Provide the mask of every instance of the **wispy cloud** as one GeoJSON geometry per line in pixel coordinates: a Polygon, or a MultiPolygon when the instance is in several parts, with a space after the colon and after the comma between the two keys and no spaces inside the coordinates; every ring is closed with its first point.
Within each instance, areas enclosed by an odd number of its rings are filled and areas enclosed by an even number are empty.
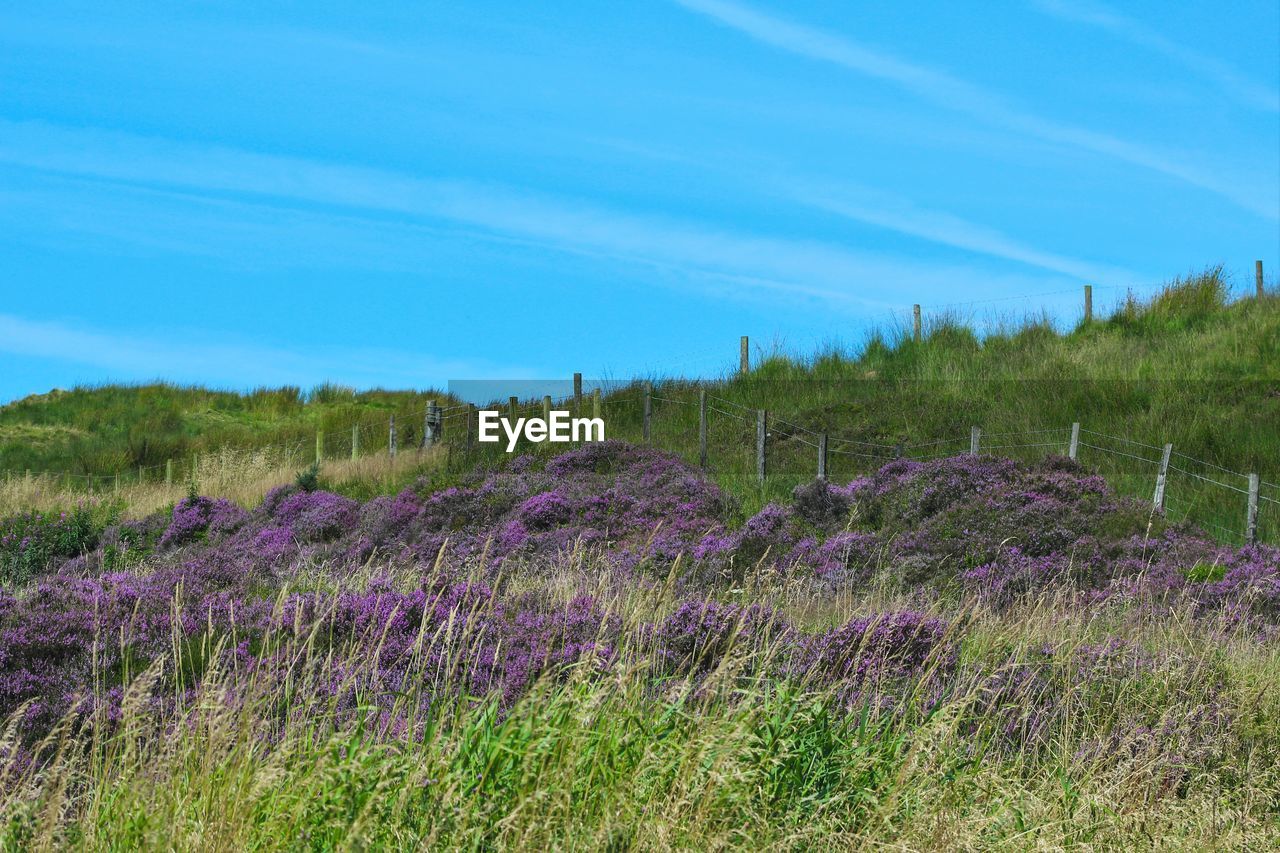
{"type": "Polygon", "coordinates": [[[1280,112],[1280,90],[1262,84],[1250,78],[1225,62],[1175,42],[1142,22],[1126,16],[1103,4],[1070,0],[1033,0],[1033,5],[1043,11],[1060,19],[1097,28],[1133,44],[1153,50],[1164,55],[1196,74],[1214,83],[1223,93],[1243,106],[1267,112],[1280,112]]]}
{"type": "Polygon", "coordinates": [[[768,45],[818,61],[826,62],[898,87],[939,106],[1036,139],[1099,154],[1166,175],[1221,196],[1244,209],[1273,220],[1280,217],[1274,198],[1265,188],[1225,181],[1209,170],[1190,164],[1183,156],[1131,142],[1104,133],[1044,118],[1010,103],[995,92],[942,72],[866,47],[844,36],[794,22],[727,0],[673,0],[680,5],[768,45]]]}
{"type": "Polygon", "coordinates": [[[922,208],[903,198],[864,187],[834,186],[830,184],[793,184],[785,191],[798,201],[846,218],[959,249],[1024,264],[1086,281],[1124,284],[1138,280],[1139,276],[1131,271],[1042,250],[1022,242],[1000,231],[945,212],[922,208]]]}
{"type": "Polygon", "coordinates": [[[424,354],[377,348],[352,348],[330,347],[289,349],[268,347],[237,341],[206,340],[199,342],[108,332],[85,326],[0,314],[0,353],[87,365],[112,378],[127,381],[155,379],[162,372],[165,379],[242,387],[290,384],[305,386],[327,380],[359,387],[421,387],[425,376],[441,383],[448,377],[496,375],[518,377],[537,376],[529,367],[458,359],[440,359],[424,354]]]}
{"type": "Polygon", "coordinates": [[[494,235],[495,239],[527,241],[544,247],[681,271],[727,290],[744,288],[814,300],[834,309],[850,312],[891,305],[905,280],[920,294],[948,290],[963,279],[998,293],[1045,289],[1045,278],[980,269],[960,263],[938,263],[857,251],[821,242],[727,231],[697,223],[646,216],[489,185],[418,177],[380,170],[109,132],[0,120],[0,162],[66,175],[137,186],[187,192],[246,203],[288,202],[323,214],[401,216],[412,222],[446,222],[494,235]]]}

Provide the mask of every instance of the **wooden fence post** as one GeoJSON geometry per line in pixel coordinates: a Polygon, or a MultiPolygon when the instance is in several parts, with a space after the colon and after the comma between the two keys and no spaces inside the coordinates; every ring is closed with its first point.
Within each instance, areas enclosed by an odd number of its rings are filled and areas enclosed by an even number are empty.
{"type": "Polygon", "coordinates": [[[701,468],[706,469],[708,460],[707,447],[707,393],[705,388],[699,390],[699,464],[701,468]]]}
{"type": "Polygon", "coordinates": [[[646,383],[644,388],[643,407],[643,422],[642,433],[644,442],[649,443],[651,438],[652,394],[652,384],[646,383]]]}
{"type": "Polygon", "coordinates": [[[358,423],[353,423],[352,428],[352,439],[351,458],[353,462],[358,458],[359,452],[359,427],[358,423]]]}
{"type": "Polygon", "coordinates": [[[315,460],[316,464],[321,463],[323,458],[324,439],[323,438],[324,434],[322,430],[317,430],[315,444],[315,460]]]}
{"type": "Polygon", "coordinates": [[[1079,443],[1080,426],[1080,422],[1074,422],[1071,428],[1071,435],[1068,452],[1069,459],[1077,460],[1079,443]]]}
{"type": "Polygon", "coordinates": [[[428,404],[424,421],[424,447],[432,447],[439,441],[442,423],[441,412],[436,400],[432,399],[428,404]]]}
{"type": "Polygon", "coordinates": [[[395,418],[393,413],[389,420],[389,457],[394,460],[397,448],[395,418]]]}
{"type": "Polygon", "coordinates": [[[466,441],[468,449],[472,448],[475,442],[476,434],[478,430],[477,415],[477,406],[473,403],[468,403],[465,414],[466,422],[466,441]]]}
{"type": "Polygon", "coordinates": [[[580,414],[582,409],[582,399],[583,395],[582,382],[582,375],[579,371],[573,374],[573,388],[575,412],[580,414]]]}
{"type": "Polygon", "coordinates": [[[975,456],[979,456],[980,444],[981,428],[976,426],[971,426],[970,441],[970,455],[975,456]]]}
{"type": "Polygon", "coordinates": [[[173,482],[173,462],[172,458],[166,459],[165,474],[165,482],[166,486],[172,486],[173,482]]]}
{"type": "Polygon", "coordinates": [[[913,304],[913,340],[917,343],[922,342],[922,329],[921,304],[913,304]]]}
{"type": "Polygon", "coordinates": [[[1156,510],[1163,510],[1164,506],[1165,493],[1167,474],[1172,448],[1172,444],[1168,443],[1164,445],[1161,461],[1159,467],[1153,500],[1153,505],[1156,510]]]}
{"type": "Polygon", "coordinates": [[[759,409],[757,413],[756,436],[756,471],[758,481],[763,484],[767,473],[766,462],[767,415],[765,409],[759,409]]]}
{"type": "Polygon", "coordinates": [[[1261,299],[1264,295],[1263,260],[1256,260],[1255,265],[1255,275],[1256,293],[1257,297],[1261,299]]]}
{"type": "Polygon", "coordinates": [[[519,401],[517,395],[510,395],[508,401],[509,416],[513,419],[517,418],[517,413],[519,406],[519,401]]]}
{"type": "Polygon", "coordinates": [[[1084,321],[1088,323],[1093,321],[1093,310],[1092,285],[1086,284],[1084,287],[1084,321]]]}
{"type": "Polygon", "coordinates": [[[749,336],[743,335],[740,339],[740,375],[746,375],[749,373],[749,336]]]}
{"type": "Polygon", "coordinates": [[[542,411],[544,420],[549,421],[552,407],[552,399],[550,395],[544,395],[542,403],[542,411]]]}
{"type": "Polygon", "coordinates": [[[1258,474],[1252,472],[1248,477],[1248,492],[1245,535],[1246,544],[1257,544],[1257,522],[1259,489],[1260,483],[1258,474]]]}
{"type": "Polygon", "coordinates": [[[826,433],[821,433],[818,438],[818,471],[817,476],[819,480],[827,480],[827,453],[828,437],[826,433]]]}

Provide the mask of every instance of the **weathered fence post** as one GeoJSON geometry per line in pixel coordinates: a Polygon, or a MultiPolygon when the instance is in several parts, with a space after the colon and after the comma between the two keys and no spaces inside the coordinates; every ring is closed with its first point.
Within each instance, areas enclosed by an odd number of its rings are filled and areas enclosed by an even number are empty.
{"type": "Polygon", "coordinates": [[[466,422],[466,442],[468,449],[471,449],[475,442],[476,434],[478,430],[477,415],[477,406],[473,403],[468,403],[465,414],[466,422]]]}
{"type": "Polygon", "coordinates": [[[509,416],[514,420],[517,416],[517,411],[519,407],[519,398],[515,395],[510,395],[508,400],[509,416]]]}
{"type": "Polygon", "coordinates": [[[1068,455],[1070,459],[1077,460],[1079,443],[1080,425],[1079,421],[1072,424],[1068,455]]]}
{"type": "Polygon", "coordinates": [[[971,426],[970,441],[970,455],[975,456],[979,456],[981,431],[980,427],[976,426],[971,426]]]}
{"type": "Polygon", "coordinates": [[[354,462],[358,458],[359,452],[359,427],[358,423],[353,423],[352,428],[352,439],[351,458],[354,462]]]}
{"type": "Polygon", "coordinates": [[[395,418],[393,413],[389,420],[389,457],[394,460],[397,448],[395,418]]]}
{"type": "Polygon", "coordinates": [[[322,430],[317,430],[315,444],[315,460],[316,464],[321,463],[323,458],[324,440],[324,434],[322,430]]]}
{"type": "Polygon", "coordinates": [[[544,420],[548,420],[549,422],[552,406],[552,399],[550,395],[544,395],[542,403],[542,411],[544,420]]]}
{"type": "Polygon", "coordinates": [[[424,449],[435,445],[440,440],[441,412],[436,400],[431,400],[428,404],[424,420],[424,449]]]}
{"type": "Polygon", "coordinates": [[[1260,484],[1259,475],[1251,472],[1248,476],[1248,494],[1245,533],[1246,544],[1257,544],[1257,521],[1259,488],[1260,484]]]}
{"type": "Polygon", "coordinates": [[[745,375],[749,373],[749,336],[743,335],[740,339],[740,374],[745,375]]]}
{"type": "Polygon", "coordinates": [[[166,486],[172,486],[173,482],[173,462],[172,458],[166,459],[165,474],[165,482],[166,486]]]}
{"type": "Polygon", "coordinates": [[[583,393],[582,384],[582,374],[576,371],[573,375],[573,388],[575,411],[577,414],[581,414],[583,393]]]}
{"type": "Polygon", "coordinates": [[[766,410],[760,408],[757,412],[756,437],[756,471],[758,481],[763,485],[766,475],[766,453],[767,419],[766,410]]]}
{"type": "Polygon", "coordinates": [[[602,417],[602,397],[600,387],[595,387],[592,392],[592,417],[598,419],[602,417]]]}
{"type": "Polygon", "coordinates": [[[1084,287],[1084,321],[1088,323],[1093,321],[1093,312],[1092,285],[1086,284],[1084,287]]]}
{"type": "Polygon", "coordinates": [[[1258,298],[1262,298],[1264,295],[1263,260],[1256,260],[1255,265],[1255,274],[1256,294],[1258,298]]]}
{"type": "Polygon", "coordinates": [[[705,388],[699,390],[699,464],[701,468],[706,469],[708,460],[707,447],[707,393],[705,388]]]}
{"type": "Polygon", "coordinates": [[[644,387],[643,408],[643,420],[642,433],[644,442],[649,443],[651,438],[652,392],[652,384],[646,383],[644,387]]]}
{"type": "Polygon", "coordinates": [[[922,342],[922,329],[921,304],[913,304],[913,340],[917,343],[922,342]]]}
{"type": "Polygon", "coordinates": [[[1172,449],[1172,444],[1167,442],[1164,446],[1158,472],[1153,500],[1153,505],[1156,510],[1163,510],[1164,506],[1165,490],[1167,477],[1167,473],[1172,449]]]}
{"type": "Polygon", "coordinates": [[[821,433],[818,438],[818,471],[817,476],[819,480],[827,480],[827,453],[828,437],[826,433],[821,433]]]}

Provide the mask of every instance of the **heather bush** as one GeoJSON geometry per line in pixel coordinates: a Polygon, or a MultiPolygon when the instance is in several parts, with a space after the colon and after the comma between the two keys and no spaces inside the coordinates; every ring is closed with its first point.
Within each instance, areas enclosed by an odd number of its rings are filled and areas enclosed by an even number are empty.
{"type": "MultiPolygon", "coordinates": [[[[171,512],[31,548],[32,573],[0,590],[0,719],[13,718],[0,743],[0,781],[20,778],[47,796],[38,775],[64,759],[41,739],[65,725],[131,749],[192,743],[226,714],[254,745],[246,753],[274,755],[320,725],[360,736],[327,764],[357,774],[350,757],[366,747],[391,753],[448,743],[451,757],[424,758],[423,779],[443,779],[512,807],[536,756],[595,756],[649,773],[645,785],[678,798],[670,776],[643,763],[677,741],[692,752],[663,766],[688,768],[691,790],[720,791],[700,756],[714,754],[722,778],[749,779],[723,796],[782,819],[758,792],[771,791],[802,813],[828,814],[842,802],[841,827],[908,818],[876,811],[913,761],[967,785],[1014,764],[1034,774],[1064,773],[1109,791],[1102,774],[1122,774],[1151,803],[1202,795],[1275,750],[1259,732],[1280,732],[1257,687],[1274,665],[1280,609],[1280,552],[1268,547],[1226,548],[1185,527],[1149,525],[1072,462],[1027,465],[985,458],[893,464],[852,484],[814,484],[734,525],[737,507],[695,470],[652,449],[605,442],[540,463],[529,457],[431,494],[421,485],[362,503],[321,490],[281,487],[250,512],[202,495],[181,501],[171,512]],[[537,731],[514,752],[473,743],[537,731]],[[697,732],[712,718],[730,721],[708,741],[697,732]]],[[[4,524],[54,542],[62,519],[24,517],[4,524]]],[[[460,802],[419,779],[423,815],[460,802]]],[[[582,791],[601,769],[570,774],[582,791]]]]}

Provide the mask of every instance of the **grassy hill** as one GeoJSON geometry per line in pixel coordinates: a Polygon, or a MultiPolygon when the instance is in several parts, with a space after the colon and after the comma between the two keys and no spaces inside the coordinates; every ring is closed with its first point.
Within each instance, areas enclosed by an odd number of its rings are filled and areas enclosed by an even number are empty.
{"type": "MultiPolygon", "coordinates": [[[[776,352],[747,373],[699,383],[653,377],[652,443],[697,460],[697,390],[710,394],[709,466],[717,479],[741,497],[746,513],[814,475],[818,432],[830,435],[830,475],[840,480],[873,470],[895,455],[922,456],[964,452],[972,424],[983,428],[983,449],[1019,458],[1066,451],[1071,423],[1082,424],[1080,461],[1103,472],[1121,492],[1151,495],[1160,451],[1167,441],[1175,447],[1166,495],[1170,515],[1194,519],[1225,539],[1240,539],[1244,524],[1244,473],[1257,472],[1266,484],[1280,482],[1280,298],[1229,300],[1219,269],[1175,281],[1149,301],[1127,300],[1112,315],[1059,332],[1045,319],[1023,322],[981,337],[953,316],[927,318],[922,341],[906,330],[882,330],[856,351],[830,349],[808,357],[776,352]],[[755,481],[755,408],[770,411],[769,476],[762,486],[755,481]]],[[[305,395],[298,388],[265,389],[246,394],[167,385],[87,387],[28,398],[0,408],[0,469],[111,475],[160,480],[166,460],[176,459],[180,481],[198,456],[226,448],[273,448],[284,466],[300,467],[312,459],[318,431],[328,458],[350,459],[355,428],[359,454],[387,451],[389,417],[395,414],[401,448],[417,446],[425,403],[443,392],[360,391],[322,386],[305,395]]],[[[642,439],[641,382],[609,393],[604,407],[610,437],[642,439]]],[[[464,424],[456,415],[446,430],[451,458],[466,465],[506,455],[492,446],[466,448],[464,424]]],[[[1264,484],[1260,523],[1268,536],[1280,532],[1280,490],[1264,484]]],[[[407,464],[398,480],[416,472],[407,464]]]]}
{"type": "Polygon", "coordinates": [[[0,407],[0,469],[8,471],[53,471],[104,476],[164,465],[168,459],[186,460],[193,454],[208,453],[225,448],[254,449],[268,446],[313,448],[317,430],[336,440],[340,434],[349,445],[353,424],[360,429],[365,449],[386,449],[388,417],[396,416],[399,442],[408,447],[421,441],[422,412],[430,399],[448,400],[446,393],[435,391],[357,391],[333,385],[322,385],[306,393],[295,386],[244,393],[162,384],[85,387],[33,396],[0,407]]]}

